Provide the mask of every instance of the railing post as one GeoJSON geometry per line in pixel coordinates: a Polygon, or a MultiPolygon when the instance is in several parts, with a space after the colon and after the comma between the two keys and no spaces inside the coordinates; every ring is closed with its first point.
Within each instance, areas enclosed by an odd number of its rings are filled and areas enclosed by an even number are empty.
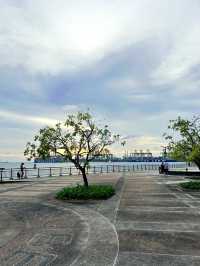
{"type": "Polygon", "coordinates": [[[113,172],[115,172],[114,165],[113,166],[113,172]]]}
{"type": "Polygon", "coordinates": [[[38,170],[37,177],[40,178],[40,168],[38,168],[38,170]]]}
{"type": "Polygon", "coordinates": [[[10,174],[10,178],[12,181],[13,177],[13,169],[11,167],[10,174]]]}
{"type": "Polygon", "coordinates": [[[108,172],[108,164],[107,166],[107,174],[108,172]]]}
{"type": "Polygon", "coordinates": [[[25,174],[24,178],[27,178],[27,169],[25,167],[25,174]]]}
{"type": "Polygon", "coordinates": [[[103,173],[103,167],[101,165],[101,173],[103,173]]]}
{"type": "Polygon", "coordinates": [[[2,176],[3,169],[0,170],[1,172],[1,182],[3,182],[3,174],[2,176]]]}
{"type": "Polygon", "coordinates": [[[96,167],[94,165],[93,170],[94,175],[96,172],[96,167]]]}
{"type": "Polygon", "coordinates": [[[69,175],[72,175],[71,166],[69,169],[69,175]]]}
{"type": "Polygon", "coordinates": [[[52,177],[52,170],[50,166],[50,169],[49,176],[52,177]]]}
{"type": "Polygon", "coordinates": [[[133,173],[135,169],[134,167],[134,163],[133,165],[133,173]]]}
{"type": "Polygon", "coordinates": [[[118,164],[118,172],[120,172],[120,166],[118,164]]]}
{"type": "Polygon", "coordinates": [[[62,176],[62,167],[60,167],[60,176],[62,176]]]}

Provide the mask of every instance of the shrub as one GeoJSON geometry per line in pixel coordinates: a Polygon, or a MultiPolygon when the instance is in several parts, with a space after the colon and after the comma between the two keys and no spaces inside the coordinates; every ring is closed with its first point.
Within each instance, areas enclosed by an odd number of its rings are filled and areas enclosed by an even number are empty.
{"type": "Polygon", "coordinates": [[[189,182],[180,184],[181,187],[185,189],[187,189],[200,190],[200,182],[196,181],[191,181],[189,182]]]}
{"type": "Polygon", "coordinates": [[[97,200],[102,199],[107,199],[114,195],[115,193],[115,189],[110,185],[91,185],[88,187],[82,185],[78,185],[75,187],[66,187],[64,188],[56,194],[56,198],[59,199],[64,199],[69,200],[73,199],[84,200],[93,199],[97,200]]]}

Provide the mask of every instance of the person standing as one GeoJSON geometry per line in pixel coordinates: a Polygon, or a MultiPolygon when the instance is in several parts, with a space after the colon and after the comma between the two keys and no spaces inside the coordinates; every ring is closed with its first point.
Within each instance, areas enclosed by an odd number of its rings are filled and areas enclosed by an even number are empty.
{"type": "Polygon", "coordinates": [[[24,174],[25,168],[24,163],[21,163],[20,168],[21,174],[21,178],[25,177],[24,176],[24,174]]]}
{"type": "Polygon", "coordinates": [[[165,162],[164,165],[164,173],[167,174],[168,174],[169,168],[168,162],[165,162]]]}
{"type": "Polygon", "coordinates": [[[164,173],[164,165],[163,160],[161,164],[159,167],[159,173],[162,174],[164,173]]]}

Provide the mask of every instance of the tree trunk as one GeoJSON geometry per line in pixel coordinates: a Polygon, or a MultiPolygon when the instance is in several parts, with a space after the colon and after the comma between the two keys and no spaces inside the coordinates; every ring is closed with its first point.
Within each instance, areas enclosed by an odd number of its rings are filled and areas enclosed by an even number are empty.
{"type": "Polygon", "coordinates": [[[84,183],[85,186],[88,187],[88,185],[89,187],[87,178],[85,168],[80,168],[80,172],[81,171],[84,183]]]}
{"type": "Polygon", "coordinates": [[[199,170],[200,170],[200,160],[196,161],[198,160],[195,160],[195,164],[196,164],[199,170]]]}

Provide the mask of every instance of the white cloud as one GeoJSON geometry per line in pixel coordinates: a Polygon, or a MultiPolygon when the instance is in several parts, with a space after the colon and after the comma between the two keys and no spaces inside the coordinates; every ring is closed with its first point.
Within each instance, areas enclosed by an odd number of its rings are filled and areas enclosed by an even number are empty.
{"type": "Polygon", "coordinates": [[[186,77],[190,70],[197,65],[200,64],[200,19],[191,22],[190,27],[185,30],[181,35],[173,41],[175,42],[169,53],[165,57],[163,61],[157,70],[153,74],[153,78],[157,79],[158,83],[170,83],[181,79],[186,77]]]}
{"type": "Polygon", "coordinates": [[[87,0],[83,1],[75,0],[42,1],[36,0],[34,1],[23,1],[18,5],[11,5],[12,2],[1,1],[0,18],[0,54],[1,60],[0,65],[15,67],[21,66],[32,73],[44,73],[57,74],[60,72],[69,72],[74,71],[101,58],[110,52],[132,44],[150,37],[157,37],[164,32],[168,33],[173,36],[177,26],[180,28],[183,19],[188,20],[185,16],[188,11],[194,12],[196,0],[192,3],[185,0],[177,0],[170,3],[162,1],[139,0],[133,1],[129,0],[121,1],[117,0],[107,1],[87,0]]]}
{"type": "Polygon", "coordinates": [[[33,116],[27,115],[20,113],[13,112],[5,110],[0,110],[0,117],[4,119],[8,122],[18,121],[18,123],[25,124],[27,123],[32,124],[46,125],[50,125],[50,126],[54,125],[60,121],[57,120],[48,118],[48,117],[33,116]]]}
{"type": "Polygon", "coordinates": [[[140,136],[136,136],[132,138],[126,139],[126,144],[122,147],[121,145],[117,144],[113,145],[112,150],[113,153],[118,155],[122,155],[122,153],[131,153],[135,151],[133,150],[141,150],[145,151],[150,150],[153,154],[154,155],[160,155],[160,153],[162,149],[162,147],[165,143],[162,137],[157,137],[149,135],[144,135],[140,136]]]}
{"type": "MultiPolygon", "coordinates": [[[[42,125],[53,125],[57,122],[57,118],[64,118],[64,112],[74,112],[78,110],[85,110],[85,103],[78,105],[82,98],[91,106],[97,105],[92,110],[101,122],[104,116],[115,132],[124,135],[133,135],[140,136],[142,131],[142,137],[130,143],[130,148],[149,148],[153,151],[159,150],[162,141],[158,137],[167,126],[168,120],[174,118],[178,115],[190,115],[187,109],[181,109],[181,104],[189,108],[193,102],[196,109],[199,103],[198,97],[199,89],[199,76],[190,75],[191,70],[199,65],[200,61],[200,20],[199,16],[200,10],[199,0],[190,1],[186,0],[163,1],[157,0],[112,0],[108,1],[90,0],[41,0],[22,0],[17,2],[10,0],[0,0],[0,76],[3,85],[0,89],[3,101],[7,95],[14,95],[10,101],[16,104],[3,107],[0,111],[0,116],[7,122],[22,124],[26,129],[26,123],[33,128],[38,128],[42,125]],[[56,91],[61,94],[59,75],[62,74],[61,87],[68,83],[68,79],[70,73],[76,74],[69,81],[73,95],[69,93],[65,106],[56,91]],[[112,59],[119,55],[119,62],[114,65],[112,59]],[[8,73],[19,68],[20,75],[16,70],[16,76],[8,73]],[[90,80],[90,73],[92,78],[92,83],[84,81],[86,75],[90,80]],[[102,84],[102,92],[109,91],[108,96],[96,91],[101,89],[102,84]],[[16,88],[21,89],[20,93],[16,92],[16,102],[14,98],[16,88]],[[79,69],[87,72],[85,76],[79,73],[79,69]],[[167,88],[169,93],[158,94],[167,88]],[[22,105],[28,112],[19,111],[22,105]],[[126,51],[133,51],[128,59],[126,51]],[[155,100],[158,104],[152,105],[148,102],[155,100]],[[3,82],[3,78],[8,79],[12,77],[11,81],[3,82]],[[8,71],[7,75],[2,74],[2,69],[8,71]],[[98,83],[96,88],[94,82],[96,76],[98,83]],[[148,64],[148,72],[143,70],[148,64]],[[162,110],[161,101],[166,107],[162,110]],[[88,85],[88,91],[82,91],[88,85]],[[55,84],[50,84],[51,80],[55,81],[55,84]],[[8,91],[10,83],[12,91],[8,91]],[[113,96],[113,102],[108,98],[113,96]],[[86,93],[90,94],[86,100],[86,93]],[[101,62],[107,64],[102,66],[101,62]],[[32,97],[27,97],[30,93],[32,97]],[[83,79],[83,88],[81,83],[83,79]],[[165,111],[168,108],[172,110],[165,111]]],[[[16,141],[9,137],[10,142],[14,146],[16,141]]],[[[6,129],[3,130],[7,139],[6,129]]]]}
{"type": "Polygon", "coordinates": [[[112,90],[112,89],[116,91],[123,92],[123,91],[127,92],[131,92],[135,90],[138,91],[141,86],[141,82],[128,76],[129,77],[125,77],[113,79],[106,82],[105,86],[112,90]]]}

